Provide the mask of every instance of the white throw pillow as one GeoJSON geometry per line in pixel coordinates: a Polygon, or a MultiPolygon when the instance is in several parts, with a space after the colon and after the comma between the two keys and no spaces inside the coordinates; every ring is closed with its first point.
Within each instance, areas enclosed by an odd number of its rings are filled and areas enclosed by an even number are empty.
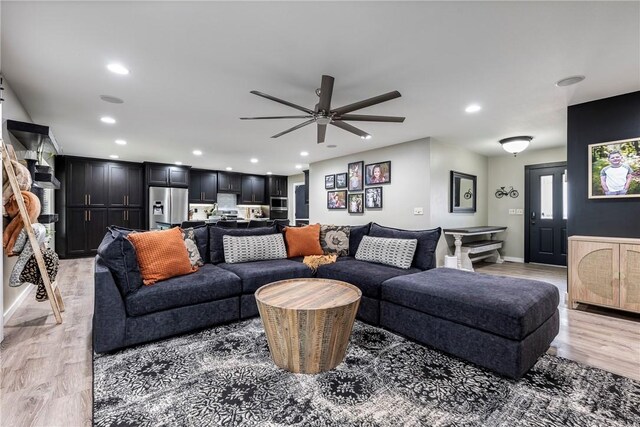
{"type": "Polygon", "coordinates": [[[417,239],[403,239],[363,236],[362,240],[354,257],[359,260],[379,263],[393,266],[404,269],[410,269],[417,246],[417,239]]]}
{"type": "Polygon", "coordinates": [[[275,234],[252,236],[237,236],[223,235],[224,258],[226,263],[239,263],[252,261],[278,259],[286,259],[287,255],[283,237],[280,233],[275,234]]]}

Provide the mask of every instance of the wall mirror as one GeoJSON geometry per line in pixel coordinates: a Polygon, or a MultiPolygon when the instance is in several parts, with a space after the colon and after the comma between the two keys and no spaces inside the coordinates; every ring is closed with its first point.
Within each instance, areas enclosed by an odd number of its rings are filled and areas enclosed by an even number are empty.
{"type": "Polygon", "coordinates": [[[455,213],[471,213],[476,212],[476,176],[453,171],[450,171],[450,207],[449,211],[455,213]]]}

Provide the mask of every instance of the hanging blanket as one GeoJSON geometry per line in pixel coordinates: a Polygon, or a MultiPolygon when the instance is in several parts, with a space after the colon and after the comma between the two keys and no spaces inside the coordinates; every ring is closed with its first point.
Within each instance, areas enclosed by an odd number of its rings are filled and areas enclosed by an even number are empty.
{"type": "Polygon", "coordinates": [[[314,273],[319,266],[336,262],[337,258],[337,254],[333,254],[329,255],[318,255],[304,256],[303,263],[309,267],[314,273]]]}

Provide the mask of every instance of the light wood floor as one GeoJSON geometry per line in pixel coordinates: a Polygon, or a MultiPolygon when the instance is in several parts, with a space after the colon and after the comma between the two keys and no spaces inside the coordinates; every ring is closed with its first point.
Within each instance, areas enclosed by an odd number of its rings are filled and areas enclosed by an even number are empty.
{"type": "MultiPolygon", "coordinates": [[[[0,426],[91,426],[92,401],[91,317],[93,310],[93,258],[61,261],[58,279],[65,301],[64,324],[56,325],[48,303],[38,303],[32,298],[25,302],[5,326],[5,337],[0,350],[0,426]]],[[[552,351],[559,356],[640,380],[640,319],[623,319],[560,307],[561,319],[560,333],[552,345],[552,351]]],[[[533,278],[548,281],[566,290],[566,270],[547,266],[505,263],[477,265],[477,270],[483,273],[533,278]]]]}

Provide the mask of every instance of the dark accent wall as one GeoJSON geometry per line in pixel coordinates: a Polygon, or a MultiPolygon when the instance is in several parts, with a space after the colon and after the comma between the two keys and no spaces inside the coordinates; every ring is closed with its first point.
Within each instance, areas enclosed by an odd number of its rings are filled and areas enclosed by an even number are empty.
{"type": "Polygon", "coordinates": [[[568,170],[569,202],[568,235],[575,235],[615,237],[640,237],[640,198],[588,199],[588,145],[592,144],[640,137],[640,91],[627,94],[576,105],[568,107],[567,166],[568,170]]]}

